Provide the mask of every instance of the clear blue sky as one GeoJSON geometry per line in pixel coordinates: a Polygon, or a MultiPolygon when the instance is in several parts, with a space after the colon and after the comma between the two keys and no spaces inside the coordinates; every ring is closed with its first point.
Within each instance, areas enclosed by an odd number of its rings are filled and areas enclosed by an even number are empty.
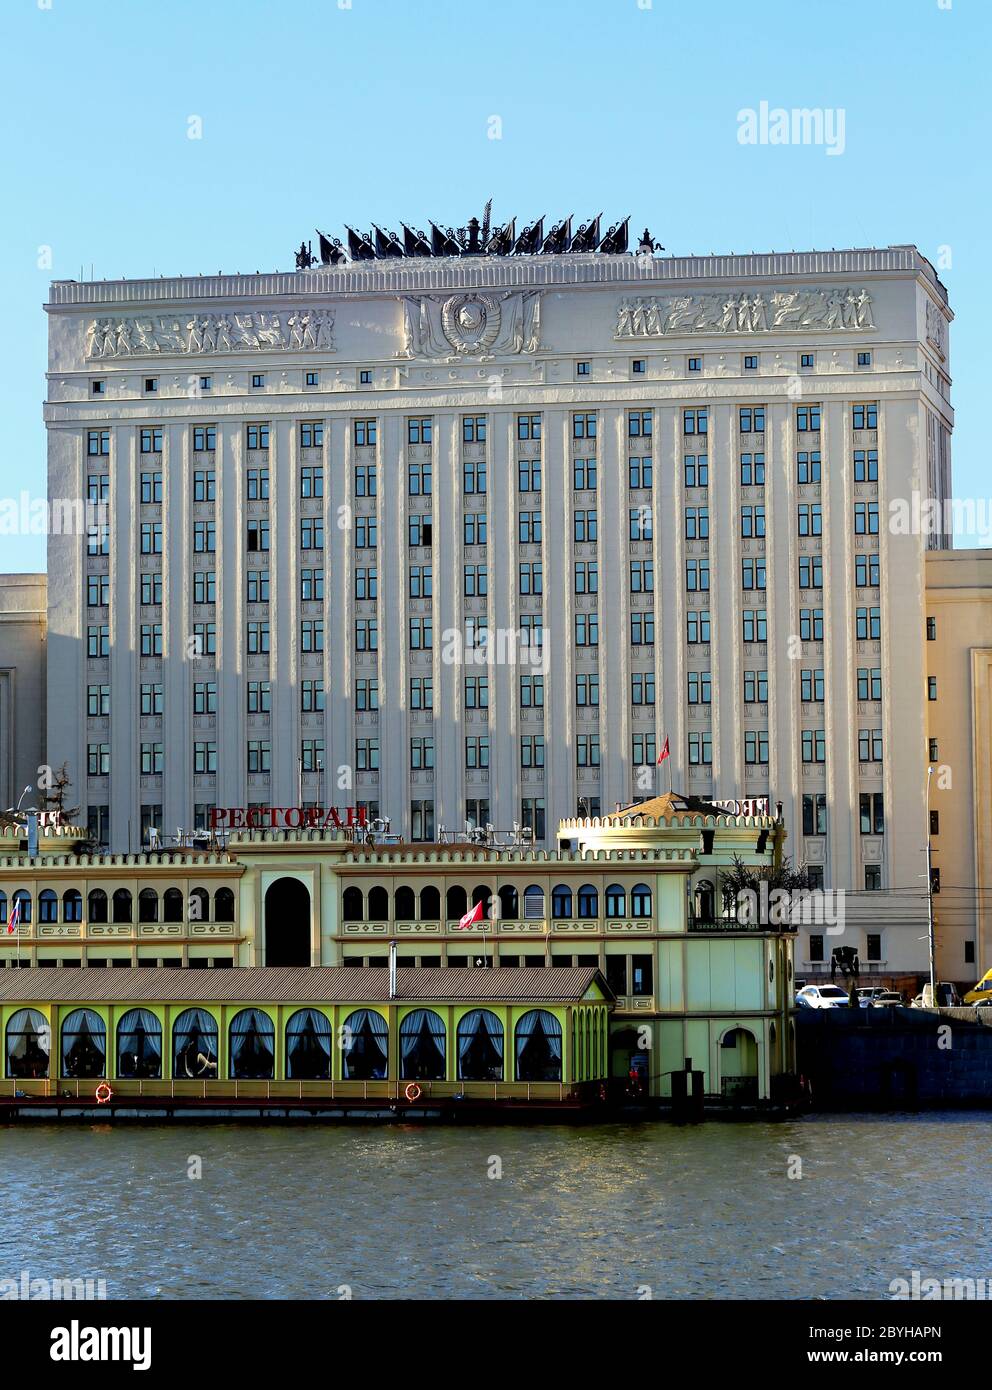
{"type": "MultiPolygon", "coordinates": [[[[292,268],[292,249],[318,225],[339,235],[343,224],[462,223],[492,195],[495,219],[630,214],[636,230],[647,224],[670,253],[786,250],[914,242],[932,259],[949,246],[953,265],[942,272],[957,317],[952,329],[955,493],[981,497],[992,493],[978,430],[989,397],[984,350],[992,309],[988,241],[991,0],[831,0],[691,0],[504,0],[490,4],[453,0],[215,0],[0,0],[2,167],[0,376],[4,426],[0,448],[0,497],[44,491],[45,297],[50,278],[109,278],[292,268]],[[741,146],[736,113],[763,101],[782,107],[844,108],[846,150],[832,157],[821,147],[741,146]],[[203,139],[187,139],[189,117],[202,117],[203,139]],[[52,247],[52,270],[37,268],[41,246],[52,247]],[[488,139],[492,116],[502,119],[502,139],[488,139]]],[[[44,538],[0,536],[0,571],[44,568],[44,538]]]]}

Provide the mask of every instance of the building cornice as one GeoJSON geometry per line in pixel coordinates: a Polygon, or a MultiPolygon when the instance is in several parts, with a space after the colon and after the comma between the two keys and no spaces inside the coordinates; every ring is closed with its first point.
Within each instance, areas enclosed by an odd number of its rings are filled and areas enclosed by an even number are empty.
{"type": "Polygon", "coordinates": [[[768,281],[791,277],[916,275],[924,279],[939,302],[946,307],[947,293],[928,261],[912,245],[885,248],[734,255],[667,257],[628,255],[525,256],[498,258],[460,258],[319,268],[305,271],[105,281],[54,281],[46,311],[92,306],[155,305],[231,300],[312,299],[323,295],[364,297],[379,294],[530,287],[672,285],[721,281],[768,281]]]}

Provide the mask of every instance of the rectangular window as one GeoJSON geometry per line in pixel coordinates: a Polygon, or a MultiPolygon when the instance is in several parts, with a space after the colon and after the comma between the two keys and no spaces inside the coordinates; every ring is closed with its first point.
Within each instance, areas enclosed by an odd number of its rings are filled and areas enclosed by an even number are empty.
{"type": "Polygon", "coordinates": [[[796,411],[796,427],[798,432],[819,432],[821,425],[821,409],[820,404],[797,406],[796,411]]]}
{"type": "Polygon", "coordinates": [[[804,836],[823,835],[827,833],[827,813],[826,794],[821,792],[812,794],[804,794],[802,801],[803,832],[804,836]]]}
{"type": "Polygon", "coordinates": [[[324,427],[321,421],[302,421],[300,425],[300,448],[321,448],[323,444],[323,435],[324,427]]]}
{"type": "Polygon", "coordinates": [[[879,792],[875,793],[861,792],[859,796],[859,808],[860,834],[884,834],[884,807],[883,794],[879,792]]]}
{"type": "Polygon", "coordinates": [[[269,439],[270,427],[268,421],[246,424],[246,448],[250,451],[260,451],[269,449],[269,439]]]}
{"type": "Polygon", "coordinates": [[[374,446],[377,440],[377,419],[363,419],[353,421],[353,430],[354,444],[359,447],[374,446]]]}
{"type": "Polygon", "coordinates": [[[852,428],[857,431],[866,429],[873,430],[877,429],[878,422],[877,417],[878,411],[877,402],[855,403],[852,408],[852,428]]]}
{"type": "Polygon", "coordinates": [[[432,419],[428,416],[418,418],[409,418],[407,422],[408,430],[408,444],[430,444],[432,440],[432,419]]]}

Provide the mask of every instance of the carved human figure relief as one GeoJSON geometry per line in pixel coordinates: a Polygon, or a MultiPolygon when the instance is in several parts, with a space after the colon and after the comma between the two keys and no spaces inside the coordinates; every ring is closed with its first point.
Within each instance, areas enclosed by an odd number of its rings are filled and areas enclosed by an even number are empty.
{"type": "Polygon", "coordinates": [[[302,307],[291,312],[285,320],[279,312],[254,312],[241,314],[182,312],[178,315],[148,315],[132,318],[94,320],[86,329],[85,354],[88,359],[141,355],[150,356],[165,353],[197,356],[209,353],[322,348],[333,351],[333,311],[302,307]]]}
{"type": "Polygon", "coordinates": [[[615,338],[660,337],[674,333],[753,333],[777,330],[796,331],[812,328],[834,331],[875,329],[871,297],[867,289],[833,288],[828,289],[780,290],[765,293],[727,292],[720,294],[686,294],[665,298],[623,298],[618,302],[615,338]]]}

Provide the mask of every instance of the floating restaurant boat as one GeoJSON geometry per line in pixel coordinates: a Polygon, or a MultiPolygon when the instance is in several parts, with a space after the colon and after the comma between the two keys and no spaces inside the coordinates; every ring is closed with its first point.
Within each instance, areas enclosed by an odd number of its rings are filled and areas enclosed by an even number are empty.
{"type": "Polygon", "coordinates": [[[240,967],[207,973],[166,969],[27,969],[0,973],[0,1012],[5,1058],[0,1120],[33,1116],[179,1118],[439,1117],[519,1110],[560,1115],[600,1108],[607,1097],[608,1021],[615,999],[598,968],[397,968],[392,969],[328,967],[240,967]]]}
{"type": "Polygon", "coordinates": [[[185,846],[133,855],[100,855],[77,826],[46,827],[32,853],[16,829],[0,834],[0,921],[14,917],[12,932],[0,935],[0,1022],[7,1029],[13,1009],[37,1012],[22,1046],[40,1047],[41,1023],[51,1029],[50,1066],[38,1077],[15,1070],[8,1051],[4,1083],[7,1112],[19,1088],[29,1109],[36,1100],[90,1103],[97,1079],[112,1087],[115,1108],[132,1095],[163,1105],[193,1094],[230,1104],[303,1100],[404,1105],[407,1084],[420,1085],[419,1102],[463,1108],[485,1096],[488,1104],[597,1104],[601,1085],[614,1098],[677,1106],[686,1073],[695,1073],[707,1104],[775,1106],[795,1088],[793,923],[740,917],[728,887],[744,868],[759,877],[778,871],[786,836],[782,817],[763,804],[724,806],[671,792],[606,816],[561,821],[555,851],[502,842],[487,831],[480,839],[393,843],[374,828],[240,829],[205,850],[185,846]],[[354,1013],[383,1006],[389,1040],[385,1074],[357,1078],[333,1044],[329,1076],[304,1076],[285,1031],[294,1015],[314,1058],[354,1013]],[[519,1072],[516,1049],[520,1011],[556,1016],[563,1040],[560,1070],[534,1078],[519,1072]],[[271,1024],[272,1067],[261,1076],[235,1075],[230,1020],[250,1008],[263,1011],[271,1024]],[[431,1077],[407,1077],[402,1010],[426,1011],[443,1022],[444,1062],[431,1077]],[[102,1028],[104,1074],[81,1077],[65,1069],[60,1040],[66,1004],[90,1011],[86,1029],[102,1028]],[[202,1071],[177,1068],[171,1034],[179,1011],[209,1013],[217,1042],[202,1071]],[[500,1075],[471,1078],[462,1069],[463,1014],[481,1011],[491,1040],[502,1036],[500,1075]],[[132,1026],[159,1040],[164,1054],[158,1074],[132,1076],[119,1065],[118,1027],[127,1012],[132,1026]],[[593,1003],[604,1015],[604,1039],[588,1040],[570,1030],[593,1003]],[[390,954],[396,955],[399,995],[387,997],[390,954]],[[502,1035],[491,1032],[488,1013],[501,1021],[502,1035]]]}

